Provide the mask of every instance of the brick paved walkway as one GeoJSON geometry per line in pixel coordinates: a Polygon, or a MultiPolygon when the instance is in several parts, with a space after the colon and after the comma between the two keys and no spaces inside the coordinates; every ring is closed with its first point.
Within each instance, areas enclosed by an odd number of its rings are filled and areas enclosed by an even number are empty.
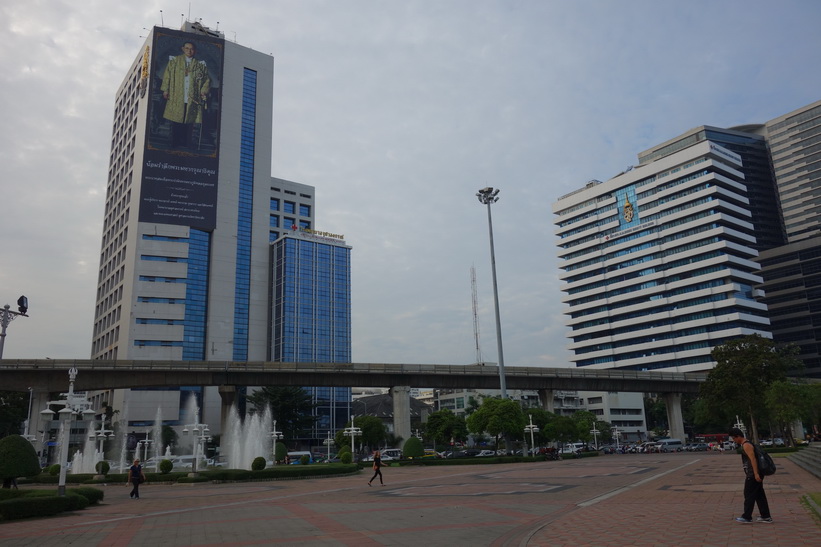
{"type": "Polygon", "coordinates": [[[731,520],[741,512],[743,476],[738,455],[700,454],[616,455],[589,459],[521,464],[385,468],[386,486],[367,487],[368,473],[323,479],[227,484],[166,485],[148,484],[141,488],[142,500],[130,500],[125,486],[105,486],[105,503],[79,512],[48,518],[0,524],[0,545],[78,545],[89,546],[196,545],[419,546],[704,545],[821,545],[821,527],[800,504],[801,494],[821,491],[821,482],[785,459],[778,459],[779,472],[767,480],[767,493],[776,523],[740,525],[731,520]]]}

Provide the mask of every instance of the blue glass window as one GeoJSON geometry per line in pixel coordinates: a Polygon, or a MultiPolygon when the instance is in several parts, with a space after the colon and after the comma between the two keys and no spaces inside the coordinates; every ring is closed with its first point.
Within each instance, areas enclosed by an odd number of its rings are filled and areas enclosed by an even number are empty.
{"type": "MultiPolygon", "coordinates": [[[[249,313],[250,293],[251,245],[253,206],[253,192],[255,149],[256,94],[257,72],[245,67],[243,75],[242,115],[241,130],[237,238],[237,249],[235,279],[233,358],[237,361],[245,361],[248,357],[249,313]]],[[[272,209],[274,205],[273,199],[271,205],[272,209]]]]}

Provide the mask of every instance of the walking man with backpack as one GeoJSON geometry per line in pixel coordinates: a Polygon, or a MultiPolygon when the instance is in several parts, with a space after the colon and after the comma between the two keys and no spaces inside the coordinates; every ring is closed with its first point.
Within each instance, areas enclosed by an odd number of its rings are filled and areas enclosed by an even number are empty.
{"type": "Polygon", "coordinates": [[[730,428],[729,435],[733,441],[741,446],[742,463],[745,474],[744,497],[744,508],[742,516],[735,518],[738,523],[752,523],[752,511],[757,504],[760,515],[755,522],[772,523],[770,511],[764,488],[763,480],[764,476],[763,472],[759,467],[757,449],[745,436],[744,432],[738,428],[730,428]]]}

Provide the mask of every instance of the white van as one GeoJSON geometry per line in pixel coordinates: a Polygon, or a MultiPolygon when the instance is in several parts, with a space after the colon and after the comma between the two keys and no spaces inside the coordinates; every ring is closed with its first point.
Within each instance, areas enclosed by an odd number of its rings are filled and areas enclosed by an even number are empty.
{"type": "Polygon", "coordinates": [[[562,447],[561,454],[575,454],[584,449],[584,443],[579,442],[575,443],[567,443],[562,447]]]}
{"type": "Polygon", "coordinates": [[[393,448],[391,449],[386,449],[381,451],[382,457],[387,456],[396,460],[400,460],[402,457],[402,450],[393,448]]]}
{"type": "Polygon", "coordinates": [[[663,439],[655,441],[659,447],[662,452],[678,452],[683,450],[683,442],[679,439],[663,439]]]}

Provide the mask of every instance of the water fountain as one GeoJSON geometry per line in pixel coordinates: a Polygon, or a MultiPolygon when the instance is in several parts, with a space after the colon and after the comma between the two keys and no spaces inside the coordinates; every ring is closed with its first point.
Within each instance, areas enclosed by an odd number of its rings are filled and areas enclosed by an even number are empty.
{"type": "Polygon", "coordinates": [[[273,417],[268,407],[264,412],[246,416],[244,423],[240,418],[236,409],[232,407],[229,412],[221,439],[221,453],[226,459],[229,468],[236,469],[251,469],[251,464],[256,457],[263,457],[268,460],[273,458],[273,448],[271,434],[273,417]]]}

